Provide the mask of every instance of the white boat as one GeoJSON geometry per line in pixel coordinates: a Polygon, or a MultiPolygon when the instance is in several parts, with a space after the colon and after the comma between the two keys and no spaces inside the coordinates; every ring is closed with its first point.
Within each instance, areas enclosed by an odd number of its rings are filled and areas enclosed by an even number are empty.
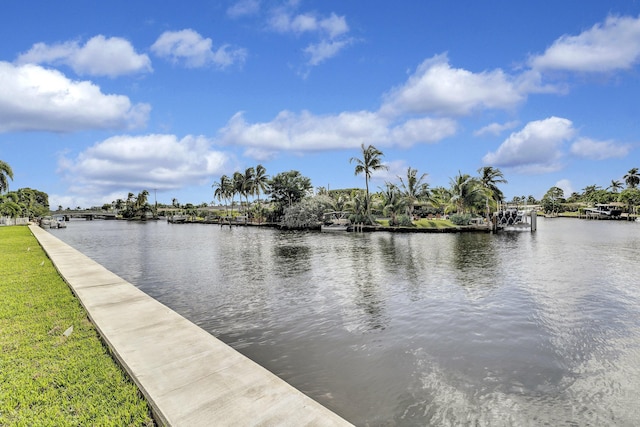
{"type": "Polygon", "coordinates": [[[348,218],[348,212],[328,212],[324,214],[323,220],[323,224],[321,226],[321,232],[335,232],[337,231],[344,232],[348,231],[351,226],[351,222],[348,218]]]}
{"type": "Polygon", "coordinates": [[[588,217],[592,217],[615,218],[620,217],[622,213],[622,209],[616,206],[604,204],[598,204],[593,208],[586,208],[585,211],[588,217]]]}
{"type": "Polygon", "coordinates": [[[53,218],[51,228],[66,228],[67,226],[67,222],[64,215],[54,215],[53,218]],[[55,223],[55,227],[54,225],[53,223],[55,223]]]}
{"type": "Polygon", "coordinates": [[[44,229],[57,228],[57,224],[51,216],[47,216],[40,218],[39,223],[40,227],[44,229]]]}

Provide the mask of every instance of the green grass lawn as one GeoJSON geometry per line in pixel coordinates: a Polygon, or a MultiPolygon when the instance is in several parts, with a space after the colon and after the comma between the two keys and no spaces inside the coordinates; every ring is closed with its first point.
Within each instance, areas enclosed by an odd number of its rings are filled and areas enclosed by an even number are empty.
{"type": "MultiPolygon", "coordinates": [[[[421,218],[420,220],[414,221],[414,225],[418,228],[431,228],[436,229],[449,228],[456,227],[451,221],[442,219],[431,219],[421,218]]],[[[382,220],[376,220],[380,225],[384,227],[389,227],[389,219],[384,219],[382,220]]]]}
{"type": "Polygon", "coordinates": [[[88,319],[84,310],[56,270],[26,226],[0,227],[0,426],[154,426],[147,402],[143,399],[137,388],[111,356],[88,319]]]}
{"type": "Polygon", "coordinates": [[[440,219],[430,219],[422,218],[419,220],[414,222],[418,228],[434,228],[439,229],[456,227],[450,220],[440,219]]]}

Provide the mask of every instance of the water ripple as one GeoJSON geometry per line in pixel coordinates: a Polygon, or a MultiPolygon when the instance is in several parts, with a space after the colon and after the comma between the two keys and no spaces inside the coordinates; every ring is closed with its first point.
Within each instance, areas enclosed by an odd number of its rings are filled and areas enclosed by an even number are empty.
{"type": "Polygon", "coordinates": [[[640,250],[640,226],[619,222],[540,219],[538,233],[468,234],[320,234],[246,228],[96,221],[71,223],[66,230],[51,231],[77,248],[359,426],[423,426],[427,425],[500,426],[632,426],[640,422],[640,296],[638,254],[640,250]]]}

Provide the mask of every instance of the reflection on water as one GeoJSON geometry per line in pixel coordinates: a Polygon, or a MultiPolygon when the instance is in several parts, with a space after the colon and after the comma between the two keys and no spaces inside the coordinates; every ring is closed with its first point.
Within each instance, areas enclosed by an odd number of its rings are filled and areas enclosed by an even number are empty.
{"type": "Polygon", "coordinates": [[[67,229],[50,231],[354,423],[362,426],[487,425],[637,425],[640,419],[640,294],[639,277],[640,225],[620,222],[540,219],[538,233],[520,232],[497,234],[328,234],[151,222],[146,224],[110,221],[73,221],[67,229]]]}

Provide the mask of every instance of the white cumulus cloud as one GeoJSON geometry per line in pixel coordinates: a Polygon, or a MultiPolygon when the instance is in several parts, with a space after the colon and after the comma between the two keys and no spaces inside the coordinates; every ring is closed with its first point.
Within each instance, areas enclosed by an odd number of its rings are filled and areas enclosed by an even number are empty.
{"type": "Polygon", "coordinates": [[[132,104],[127,96],[104,94],[99,87],[88,81],[72,81],[58,71],[46,69],[38,65],[28,64],[18,66],[5,62],[0,62],[0,132],[15,131],[40,131],[69,132],[90,129],[113,129],[134,128],[142,126],[146,123],[150,109],[148,104],[132,104]]]}
{"type": "Polygon", "coordinates": [[[187,136],[181,139],[171,134],[151,134],[140,136],[121,135],[109,138],[96,144],[82,152],[74,159],[61,158],[59,171],[64,175],[72,177],[73,186],[69,190],[77,194],[103,194],[120,190],[126,192],[138,189],[154,189],[163,190],[180,188],[192,184],[200,184],[223,171],[229,160],[228,154],[213,149],[211,140],[201,136],[187,136]]]}
{"type": "Polygon", "coordinates": [[[610,16],[601,24],[597,24],[576,36],[565,35],[556,40],[543,54],[530,58],[530,66],[535,69],[545,70],[549,69],[585,72],[609,72],[615,70],[631,68],[640,58],[640,18],[610,16]]]}
{"type": "Polygon", "coordinates": [[[574,191],[573,185],[570,180],[566,179],[562,179],[558,181],[557,181],[554,186],[560,188],[563,192],[564,198],[568,198],[574,191]]]}
{"type": "Polygon", "coordinates": [[[305,33],[318,33],[332,39],[345,34],[349,31],[349,27],[344,16],[339,16],[333,13],[328,17],[322,18],[310,13],[296,15],[282,9],[278,9],[272,15],[269,21],[270,27],[277,32],[288,33],[288,32],[300,34],[305,33]]]}
{"type": "Polygon", "coordinates": [[[580,138],[572,144],[570,150],[572,154],[579,157],[583,157],[596,160],[603,160],[609,158],[621,158],[626,156],[632,148],[629,144],[617,144],[612,141],[598,141],[588,138],[580,138]]]}
{"type": "Polygon", "coordinates": [[[79,75],[103,76],[116,77],[122,75],[152,71],[151,62],[147,54],[138,54],[128,40],[117,37],[106,38],[102,35],[98,35],[87,41],[83,46],[76,41],[72,41],[50,45],[43,43],[37,43],[28,51],[22,54],[17,58],[16,63],[21,64],[45,64],[56,65],[63,64],[69,66],[79,75]]]}
{"type": "Polygon", "coordinates": [[[408,113],[435,113],[445,115],[467,115],[478,109],[511,109],[524,100],[526,96],[519,90],[518,82],[500,70],[477,73],[462,69],[451,68],[446,54],[440,54],[424,61],[402,86],[393,89],[385,95],[385,100],[380,112],[385,114],[396,115],[408,113]]]}
{"type": "Polygon", "coordinates": [[[304,51],[309,57],[308,65],[315,66],[333,57],[344,48],[353,42],[352,38],[343,40],[323,40],[318,43],[308,45],[304,50],[304,51]]]}
{"type": "Polygon", "coordinates": [[[561,147],[563,143],[574,137],[575,130],[571,121],[567,119],[556,117],[551,117],[547,119],[529,122],[521,131],[512,133],[500,146],[495,152],[491,152],[483,157],[483,162],[489,165],[514,168],[526,173],[541,173],[561,169],[560,159],[562,155],[561,147]]]}
{"type": "Polygon", "coordinates": [[[309,43],[303,50],[304,54],[308,57],[307,66],[313,67],[333,57],[350,45],[354,43],[354,39],[348,36],[350,30],[345,17],[332,13],[327,17],[322,17],[312,13],[306,13],[296,14],[286,8],[277,8],[272,13],[267,25],[272,30],[281,33],[291,33],[297,35],[308,34],[317,37],[317,41],[309,43]]]}
{"type": "Polygon", "coordinates": [[[364,140],[369,144],[384,146],[400,146],[407,147],[420,143],[433,143],[456,133],[456,124],[453,120],[426,118],[409,120],[398,124],[390,123],[375,113],[367,111],[343,112],[339,114],[319,116],[306,111],[297,114],[289,111],[282,111],[271,122],[250,123],[246,121],[243,112],[236,113],[220,131],[219,136],[221,143],[228,145],[237,145],[247,147],[246,155],[262,159],[267,158],[280,151],[303,152],[358,148],[364,140]]]}
{"type": "Polygon", "coordinates": [[[475,137],[476,136],[492,135],[496,136],[507,130],[514,129],[518,124],[517,120],[504,123],[492,123],[474,132],[475,137]]]}
{"type": "Polygon", "coordinates": [[[181,63],[190,68],[196,68],[210,65],[221,68],[225,68],[235,64],[240,64],[244,63],[247,53],[245,49],[241,48],[234,48],[227,44],[221,46],[213,51],[213,41],[209,38],[205,38],[195,31],[191,29],[185,29],[180,31],[167,31],[162,34],[151,47],[151,51],[157,56],[168,59],[175,63],[181,63]]]}

